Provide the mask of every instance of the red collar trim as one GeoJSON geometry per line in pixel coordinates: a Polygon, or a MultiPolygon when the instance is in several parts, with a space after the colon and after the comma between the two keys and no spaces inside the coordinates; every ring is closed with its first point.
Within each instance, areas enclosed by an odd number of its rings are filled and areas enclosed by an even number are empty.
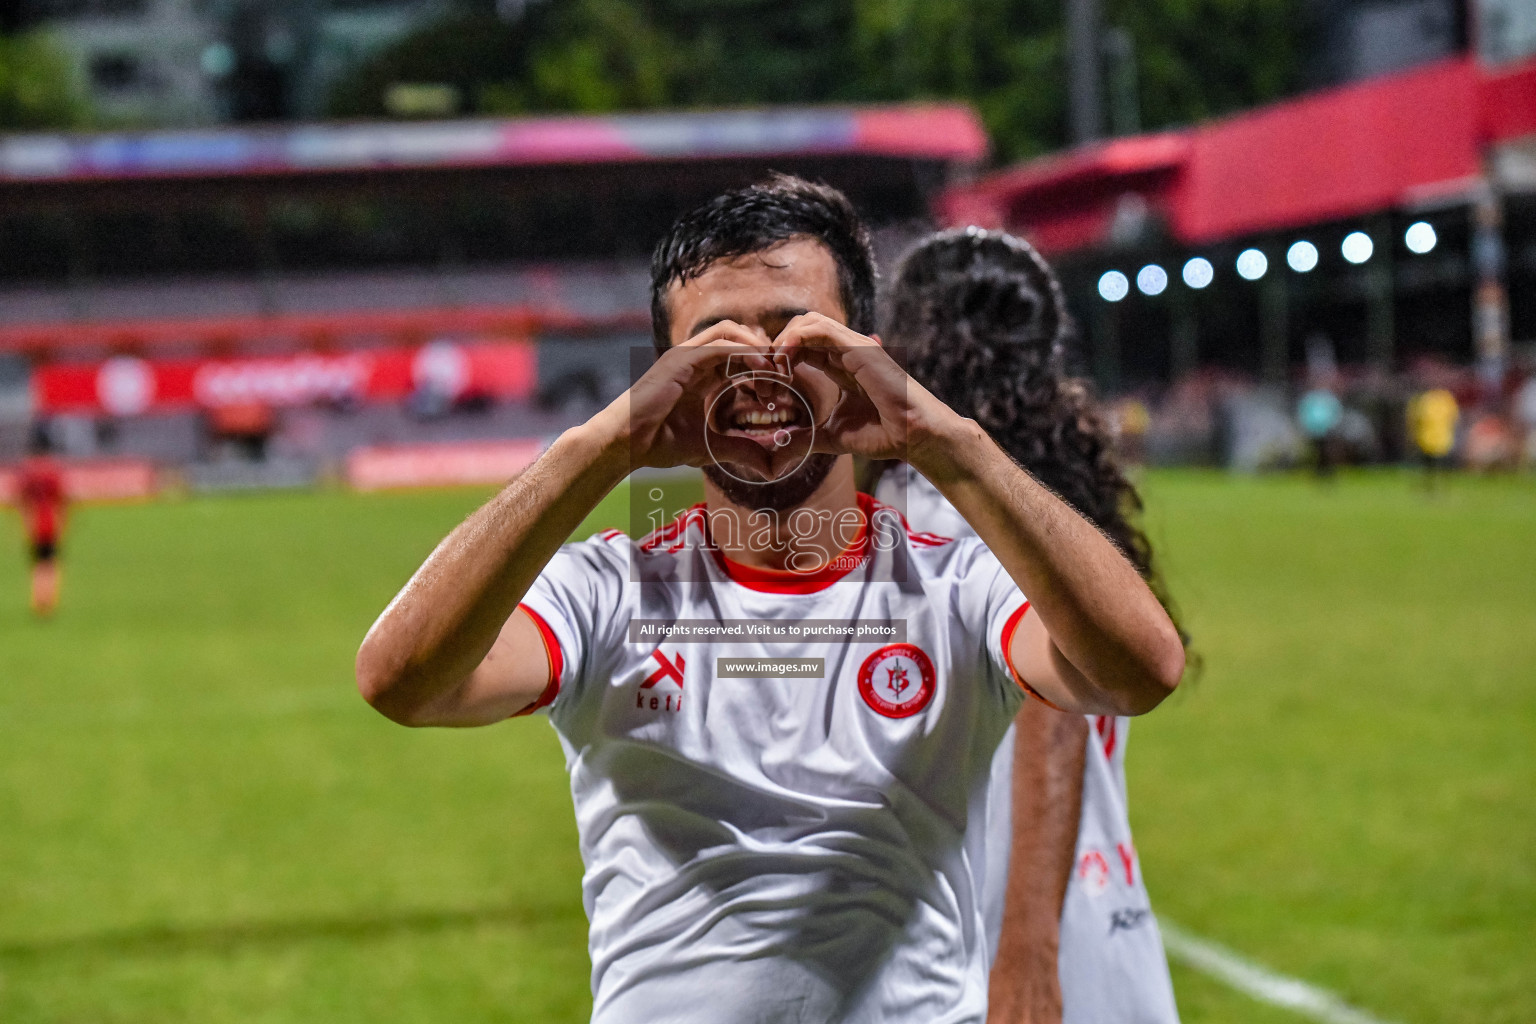
{"type": "MultiPolygon", "coordinates": [[[[709,541],[709,548],[721,570],[734,582],[753,590],[766,593],[802,595],[821,591],[842,579],[868,560],[870,546],[869,527],[874,500],[860,492],[856,497],[863,519],[858,534],[846,548],[822,567],[808,573],[748,566],[728,558],[709,541]]],[[[706,516],[703,522],[707,540],[708,521],[706,516]]]]}

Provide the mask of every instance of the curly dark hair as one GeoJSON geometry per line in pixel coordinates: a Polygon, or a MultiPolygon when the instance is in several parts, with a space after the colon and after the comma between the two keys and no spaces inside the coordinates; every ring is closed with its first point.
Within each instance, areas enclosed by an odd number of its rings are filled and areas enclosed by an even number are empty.
{"type": "Polygon", "coordinates": [[[851,328],[866,335],[873,330],[875,318],[875,262],[868,232],[847,197],[834,187],[783,174],[773,174],[763,182],[722,194],[678,218],[653,251],[651,270],[651,314],[654,343],[660,352],[669,347],[670,315],[666,294],[673,283],[690,281],[719,261],[765,250],[791,239],[806,237],[818,240],[829,249],[836,263],[840,297],[851,328]]]}
{"type": "Polygon", "coordinates": [[[1059,281],[1047,262],[1026,241],[1002,232],[968,228],[937,233],[920,242],[903,258],[891,289],[885,338],[894,350],[904,350],[909,374],[952,408],[977,422],[1022,467],[1096,525],[1129,558],[1167,608],[1171,606],[1148,539],[1138,522],[1143,506],[1138,492],[1113,455],[1110,432],[1085,381],[1066,375],[1065,351],[1075,332],[1059,281]]]}

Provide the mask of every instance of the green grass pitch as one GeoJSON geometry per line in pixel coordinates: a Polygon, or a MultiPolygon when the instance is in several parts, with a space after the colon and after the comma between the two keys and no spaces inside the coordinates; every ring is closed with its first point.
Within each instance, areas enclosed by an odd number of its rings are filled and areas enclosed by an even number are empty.
{"type": "MultiPolygon", "coordinates": [[[[542,720],[469,731],[410,731],[388,724],[355,697],[350,664],[362,632],[412,568],[485,492],[459,491],[363,497],[337,493],[184,500],[79,510],[68,540],[64,605],[56,622],[30,621],[17,518],[0,513],[0,1020],[7,1024],[583,1022],[589,1009],[580,869],[560,750],[542,720]]],[[[1164,917],[1401,1024],[1512,1024],[1536,1020],[1536,580],[1536,483],[1458,479],[1430,498],[1397,473],[1345,478],[1327,490],[1295,477],[1236,481],[1205,474],[1152,474],[1147,483],[1153,534],[1208,668],[1133,732],[1130,755],[1133,819],[1154,905],[1164,917]]],[[[1188,1024],[1298,1021],[1178,967],[1174,976],[1188,1024]]],[[[591,524],[624,525],[624,495],[614,495],[591,524]]]]}

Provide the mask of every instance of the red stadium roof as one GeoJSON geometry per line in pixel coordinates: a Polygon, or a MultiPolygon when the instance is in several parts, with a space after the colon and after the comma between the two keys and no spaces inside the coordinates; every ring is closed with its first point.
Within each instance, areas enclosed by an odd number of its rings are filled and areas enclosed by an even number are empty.
{"type": "Polygon", "coordinates": [[[369,123],[313,125],[276,129],[221,129],[88,135],[32,134],[0,138],[0,182],[80,181],[146,178],[306,174],[375,170],[515,166],[814,155],[854,155],[973,162],[986,156],[988,141],[974,110],[961,105],[907,105],[857,108],[791,108],[577,117],[466,120],[423,123],[369,123]]]}
{"type": "Polygon", "coordinates": [[[1406,73],[1298,98],[1189,130],[1112,140],[1008,169],[940,196],[938,209],[945,222],[1005,226],[1028,235],[1045,250],[1061,252],[1102,244],[1126,196],[1139,196],[1181,243],[1194,244],[1377,212],[1441,193],[1462,191],[1481,175],[1484,152],[1491,145],[1536,131],[1536,61],[1494,71],[1466,59],[1454,59],[1406,73]]]}

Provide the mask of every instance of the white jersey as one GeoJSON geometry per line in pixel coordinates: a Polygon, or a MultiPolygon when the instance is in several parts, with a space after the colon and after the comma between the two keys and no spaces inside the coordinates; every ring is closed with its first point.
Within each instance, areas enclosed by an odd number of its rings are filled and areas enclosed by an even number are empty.
{"type": "MultiPolygon", "coordinates": [[[[1058,963],[1063,999],[1063,1024],[1177,1024],[1178,1016],[1164,950],[1137,859],[1128,819],[1124,760],[1129,718],[1091,716],[1075,862],[1063,906],[1058,963]]],[[[986,864],[985,896],[989,949],[995,949],[1001,925],[1011,844],[1011,802],[1015,735],[1012,726],[995,755],[986,813],[973,816],[973,858],[986,864]]],[[[974,537],[974,532],[930,482],[904,464],[889,470],[876,489],[882,501],[906,511],[909,522],[955,537],[974,537]]]]}
{"type": "Polygon", "coordinates": [[[701,505],[638,544],[615,530],[561,549],[524,599],[545,638],[555,675],[540,701],[565,749],[585,869],[582,894],[589,919],[595,1023],[601,1024],[902,1024],[982,1024],[990,954],[982,908],[982,872],[964,843],[972,807],[984,807],[993,755],[1023,697],[1003,652],[1028,603],[984,544],[910,532],[897,513],[860,496],[867,530],[826,571],[807,576],[751,570],[726,560],[710,545],[708,513],[701,505]],[[851,623],[874,634],[871,639],[754,640],[751,624],[795,622],[817,629],[851,623]],[[808,659],[803,678],[782,677],[762,659],[808,659]]]}

